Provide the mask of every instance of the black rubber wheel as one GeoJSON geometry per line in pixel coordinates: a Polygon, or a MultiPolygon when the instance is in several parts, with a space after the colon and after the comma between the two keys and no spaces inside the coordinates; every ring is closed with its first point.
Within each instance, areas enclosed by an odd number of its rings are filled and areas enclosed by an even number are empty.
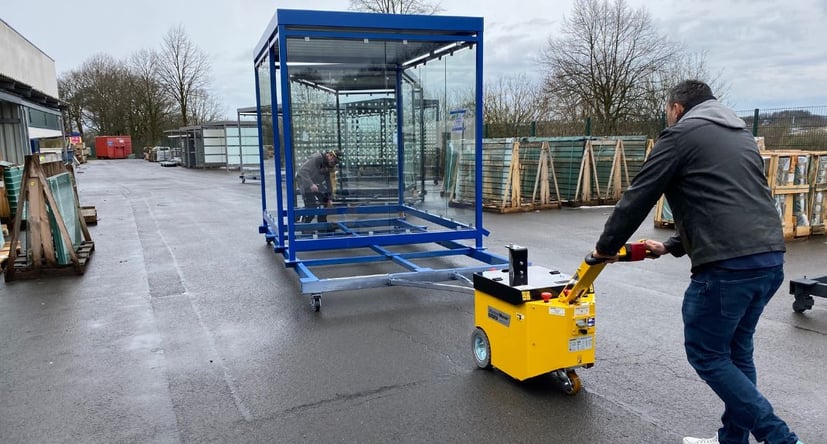
{"type": "Polygon", "coordinates": [[[477,327],[472,333],[471,338],[472,355],[477,366],[482,369],[489,369],[492,367],[491,362],[491,349],[489,340],[486,333],[481,328],[477,327]]]}
{"type": "Polygon", "coordinates": [[[792,305],[795,313],[802,313],[807,310],[811,308],[811,306],[809,306],[805,303],[798,300],[795,300],[792,305]]]}
{"type": "Polygon", "coordinates": [[[314,295],[312,296],[311,305],[315,312],[319,312],[321,307],[321,295],[314,295]]]}

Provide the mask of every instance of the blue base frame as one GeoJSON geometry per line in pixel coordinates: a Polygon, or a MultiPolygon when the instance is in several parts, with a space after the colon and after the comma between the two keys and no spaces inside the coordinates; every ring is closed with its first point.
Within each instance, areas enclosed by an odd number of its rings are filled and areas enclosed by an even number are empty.
{"type": "MultiPolygon", "coordinates": [[[[283,256],[287,267],[293,268],[299,276],[302,294],[314,294],[329,291],[351,290],[396,285],[421,286],[452,280],[462,280],[474,273],[501,266],[508,267],[508,259],[459,242],[464,239],[474,240],[479,231],[468,225],[452,220],[406,205],[387,205],[382,206],[296,210],[295,215],[311,215],[358,214],[362,216],[377,216],[348,221],[337,221],[294,224],[296,230],[293,236],[283,232],[284,238],[293,240],[279,245],[278,224],[271,213],[264,213],[265,223],[259,229],[274,246],[274,250],[283,256]],[[390,261],[403,268],[402,272],[368,276],[356,276],[344,278],[320,278],[312,270],[317,267],[373,263],[390,261]],[[444,257],[463,256],[479,261],[479,266],[435,268],[418,266],[413,260],[444,257]],[[300,252],[333,252],[337,250],[353,248],[369,249],[375,253],[355,256],[338,256],[310,259],[302,258],[300,252]],[[429,232],[427,226],[413,223],[410,219],[419,219],[449,230],[429,232]],[[386,247],[417,245],[417,251],[395,252],[386,247]],[[389,218],[388,214],[400,214],[389,218]]],[[[287,217],[287,211],[282,211],[282,217],[287,217]]],[[[449,285],[446,289],[460,289],[449,285]]]]}

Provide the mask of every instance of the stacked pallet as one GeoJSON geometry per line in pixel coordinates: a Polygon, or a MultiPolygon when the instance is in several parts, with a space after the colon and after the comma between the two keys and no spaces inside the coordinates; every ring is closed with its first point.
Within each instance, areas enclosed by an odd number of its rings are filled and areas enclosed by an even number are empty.
{"type": "MultiPolygon", "coordinates": [[[[644,136],[601,139],[578,137],[554,138],[488,139],[483,140],[482,169],[482,200],[484,210],[500,212],[527,211],[560,207],[562,202],[572,206],[613,204],[617,202],[643,163],[647,141],[644,136]],[[632,147],[632,157],[627,148],[627,144],[632,147]]],[[[452,205],[469,206],[474,204],[474,163],[472,146],[463,144],[458,156],[446,156],[446,192],[452,205]]]]}
{"type": "MultiPolygon", "coordinates": [[[[560,208],[558,188],[548,142],[539,143],[523,142],[512,139],[485,139],[483,143],[482,158],[482,202],[483,210],[492,212],[505,213],[555,208],[560,208]]],[[[452,206],[472,206],[475,201],[474,187],[473,150],[465,144],[457,162],[446,162],[446,183],[452,191],[449,196],[452,206]],[[454,180],[456,185],[450,185],[454,180]]]]}

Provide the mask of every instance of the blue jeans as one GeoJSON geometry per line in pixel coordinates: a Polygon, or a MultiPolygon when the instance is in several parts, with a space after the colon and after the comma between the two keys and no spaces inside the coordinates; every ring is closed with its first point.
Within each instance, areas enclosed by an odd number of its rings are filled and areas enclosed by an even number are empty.
{"type": "Polygon", "coordinates": [[[784,280],[783,266],[746,270],[729,270],[712,267],[692,275],[691,282],[685,293],[682,310],[684,325],[685,347],[688,360],[698,374],[726,405],[722,418],[723,425],[718,432],[719,442],[723,444],[748,444],[750,432],[758,441],[773,444],[795,443],[798,439],[785,422],[776,416],[771,405],[758,390],[756,384],[756,370],[753,359],[753,337],[756,326],[764,308],[784,280]]]}

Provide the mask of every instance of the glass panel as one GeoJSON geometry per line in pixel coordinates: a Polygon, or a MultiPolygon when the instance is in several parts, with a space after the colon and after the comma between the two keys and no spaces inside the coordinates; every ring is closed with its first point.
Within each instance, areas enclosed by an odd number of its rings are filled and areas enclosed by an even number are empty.
{"type": "MultiPolygon", "coordinates": [[[[272,160],[274,151],[273,126],[273,119],[271,101],[271,89],[270,64],[272,61],[269,56],[265,57],[257,68],[258,80],[258,94],[260,103],[261,123],[261,133],[260,135],[264,156],[263,162],[264,166],[266,190],[265,195],[265,208],[272,213],[276,213],[276,195],[275,164],[272,160]]],[[[258,174],[258,166],[247,164],[243,166],[245,174],[258,174]]]]}
{"type": "Polygon", "coordinates": [[[288,40],[289,94],[292,128],[290,136],[296,185],[294,208],[305,217],[297,217],[296,236],[343,234],[332,222],[353,222],[354,231],[363,235],[455,229],[450,223],[440,227],[427,216],[415,219],[416,212],[399,212],[394,206],[402,203],[469,225],[475,224],[474,127],[476,48],[456,49],[424,64],[404,69],[404,64],[454,43],[363,40],[338,42],[339,46],[331,49],[332,40],[293,38],[288,40]],[[319,218],[324,208],[347,206],[349,210],[319,218]],[[390,221],[391,228],[377,229],[366,228],[379,221],[390,221]],[[297,64],[290,58],[291,51],[300,51],[304,58],[297,64]],[[370,213],[353,210],[360,206],[371,206],[370,213]],[[326,157],[328,152],[338,152],[337,162],[326,157]],[[312,54],[319,58],[310,64],[312,54]]]}
{"type": "Polygon", "coordinates": [[[403,91],[406,102],[403,108],[406,142],[405,159],[406,165],[406,187],[415,188],[421,197],[419,205],[442,216],[471,225],[475,222],[475,171],[474,114],[475,104],[476,48],[458,50],[451,55],[405,70],[403,91]]]}

